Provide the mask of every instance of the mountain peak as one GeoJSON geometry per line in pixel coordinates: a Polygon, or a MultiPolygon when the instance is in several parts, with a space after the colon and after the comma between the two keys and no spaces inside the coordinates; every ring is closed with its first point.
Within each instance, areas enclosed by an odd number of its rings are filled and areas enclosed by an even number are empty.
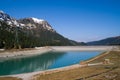
{"type": "Polygon", "coordinates": [[[16,20],[16,19],[13,18],[6,13],[0,10],[0,21],[6,22],[7,24],[13,27],[14,26],[19,26],[19,24],[16,20]]]}
{"type": "Polygon", "coordinates": [[[46,20],[35,18],[36,17],[31,17],[32,20],[36,23],[40,23],[46,20]]]}
{"type": "Polygon", "coordinates": [[[34,18],[36,17],[25,18],[17,20],[13,18],[7,14],[2,11],[0,11],[0,21],[2,21],[6,23],[12,27],[16,27],[15,26],[23,28],[32,29],[38,28],[41,29],[48,30],[54,32],[55,32],[55,31],[48,22],[42,19],[34,18]]]}
{"type": "Polygon", "coordinates": [[[20,19],[17,20],[9,15],[10,14],[5,13],[2,11],[0,11],[0,29],[1,27],[0,32],[1,32],[0,37],[3,37],[0,40],[0,48],[29,48],[44,46],[54,46],[61,45],[59,46],[66,45],[77,45],[80,44],[74,41],[72,41],[64,37],[55,31],[49,23],[45,20],[32,17],[20,19]]]}
{"type": "Polygon", "coordinates": [[[0,10],[0,13],[4,13],[4,11],[0,10]]]}

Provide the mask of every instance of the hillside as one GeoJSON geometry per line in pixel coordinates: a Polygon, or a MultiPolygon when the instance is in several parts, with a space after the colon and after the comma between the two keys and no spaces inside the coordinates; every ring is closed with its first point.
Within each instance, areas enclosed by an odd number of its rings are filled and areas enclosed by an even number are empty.
{"type": "Polygon", "coordinates": [[[29,18],[25,18],[17,20],[14,18],[13,18],[7,14],[2,11],[0,11],[0,48],[5,48],[9,49],[14,48],[30,48],[44,46],[59,46],[76,45],[80,45],[80,43],[68,39],[56,32],[48,22],[42,19],[35,18],[33,17],[29,18]]]}
{"type": "Polygon", "coordinates": [[[120,36],[115,36],[117,37],[112,37],[104,39],[98,41],[94,41],[86,43],[88,45],[120,45],[120,36]]]}

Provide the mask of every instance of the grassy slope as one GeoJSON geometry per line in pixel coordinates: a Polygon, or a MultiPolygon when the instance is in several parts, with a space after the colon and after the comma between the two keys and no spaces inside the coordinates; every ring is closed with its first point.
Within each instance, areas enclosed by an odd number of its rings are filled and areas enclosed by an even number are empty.
{"type": "Polygon", "coordinates": [[[97,76],[92,77],[86,80],[120,80],[120,52],[113,51],[112,50],[109,54],[101,58],[99,58],[89,63],[93,63],[102,61],[107,58],[111,60],[109,61],[115,64],[111,65],[106,65],[105,69],[106,68],[111,69],[111,70],[105,73],[101,74],[100,74],[97,76]]]}

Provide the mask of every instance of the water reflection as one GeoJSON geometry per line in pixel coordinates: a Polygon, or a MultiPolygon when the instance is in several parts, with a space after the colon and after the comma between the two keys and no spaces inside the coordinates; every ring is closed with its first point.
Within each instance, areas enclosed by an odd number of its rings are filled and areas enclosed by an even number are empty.
{"type": "Polygon", "coordinates": [[[43,70],[56,68],[63,67],[71,65],[78,63],[82,60],[90,59],[90,58],[95,56],[101,53],[102,52],[97,51],[93,51],[89,52],[91,51],[87,52],[89,51],[79,52],[80,51],[76,52],[72,52],[68,51],[70,52],[51,52],[44,54],[36,56],[34,56],[27,58],[15,59],[2,62],[0,62],[0,75],[18,74],[23,73],[38,71],[43,70]]]}
{"type": "Polygon", "coordinates": [[[29,72],[38,71],[48,69],[54,62],[65,54],[65,52],[59,52],[61,53],[56,52],[58,53],[49,52],[49,53],[44,54],[32,57],[26,58],[17,59],[5,61],[4,62],[0,62],[0,75],[5,75],[14,74],[23,73],[26,72],[24,73],[29,72]]]}

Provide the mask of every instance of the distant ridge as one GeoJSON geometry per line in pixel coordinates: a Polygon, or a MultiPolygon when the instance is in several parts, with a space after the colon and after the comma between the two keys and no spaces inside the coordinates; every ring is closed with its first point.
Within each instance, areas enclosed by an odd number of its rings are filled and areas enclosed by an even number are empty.
{"type": "Polygon", "coordinates": [[[115,36],[117,37],[111,37],[97,41],[88,42],[85,44],[90,45],[120,45],[120,36],[115,36]]]}

